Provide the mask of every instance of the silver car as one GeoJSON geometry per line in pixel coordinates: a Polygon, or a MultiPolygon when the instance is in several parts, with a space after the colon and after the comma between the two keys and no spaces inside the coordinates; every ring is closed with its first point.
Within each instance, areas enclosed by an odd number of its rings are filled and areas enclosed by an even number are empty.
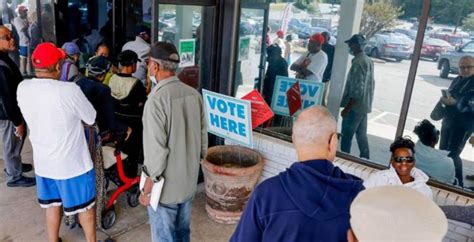
{"type": "Polygon", "coordinates": [[[440,77],[444,78],[448,78],[449,73],[458,74],[459,74],[459,62],[462,56],[469,55],[474,57],[474,41],[471,41],[454,51],[450,51],[440,55],[438,64],[438,68],[440,71],[440,77]]]}
{"type": "Polygon", "coordinates": [[[399,62],[405,59],[410,59],[413,52],[413,46],[404,39],[397,34],[390,33],[388,34],[376,34],[370,38],[368,42],[364,48],[365,53],[373,57],[380,58],[394,58],[398,62],[399,62]]]}

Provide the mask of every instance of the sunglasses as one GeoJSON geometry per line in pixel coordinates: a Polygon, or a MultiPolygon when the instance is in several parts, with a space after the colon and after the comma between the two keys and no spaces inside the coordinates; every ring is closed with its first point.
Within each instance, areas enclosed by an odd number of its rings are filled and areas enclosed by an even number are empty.
{"type": "Polygon", "coordinates": [[[415,161],[414,157],[409,156],[407,157],[397,156],[393,156],[392,159],[397,163],[407,162],[408,163],[413,163],[415,161]]]}

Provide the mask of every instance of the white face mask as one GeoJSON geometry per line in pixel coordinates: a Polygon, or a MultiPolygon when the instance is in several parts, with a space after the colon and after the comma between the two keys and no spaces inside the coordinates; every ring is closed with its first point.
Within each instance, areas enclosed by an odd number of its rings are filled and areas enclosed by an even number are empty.
{"type": "Polygon", "coordinates": [[[155,85],[157,84],[157,81],[155,76],[149,76],[151,82],[155,85]]]}

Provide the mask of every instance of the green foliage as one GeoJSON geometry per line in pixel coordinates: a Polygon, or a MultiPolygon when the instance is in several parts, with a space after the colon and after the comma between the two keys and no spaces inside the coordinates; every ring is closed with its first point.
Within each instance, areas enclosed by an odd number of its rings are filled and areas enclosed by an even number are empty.
{"type": "Polygon", "coordinates": [[[309,13],[315,13],[315,9],[316,10],[314,6],[314,2],[318,2],[314,0],[297,0],[293,7],[295,7],[304,11],[307,11],[309,13]]]}
{"type": "Polygon", "coordinates": [[[474,13],[469,14],[468,16],[464,18],[462,28],[463,26],[463,30],[468,31],[474,31],[474,13]]]}
{"type": "MultiPolygon", "coordinates": [[[[436,23],[441,24],[445,24],[454,25],[457,23],[459,16],[466,18],[469,14],[474,12],[474,5],[472,0],[431,0],[431,4],[429,16],[436,23]]],[[[422,9],[423,1],[419,0],[393,0],[393,4],[397,6],[402,8],[404,12],[401,17],[402,18],[420,17],[422,9]]]]}
{"type": "Polygon", "coordinates": [[[391,1],[387,1],[381,0],[382,1],[377,1],[371,4],[365,4],[361,22],[361,33],[365,35],[367,39],[371,37],[376,33],[381,30],[386,28],[390,28],[394,27],[399,16],[403,14],[401,7],[394,6],[391,1]]]}

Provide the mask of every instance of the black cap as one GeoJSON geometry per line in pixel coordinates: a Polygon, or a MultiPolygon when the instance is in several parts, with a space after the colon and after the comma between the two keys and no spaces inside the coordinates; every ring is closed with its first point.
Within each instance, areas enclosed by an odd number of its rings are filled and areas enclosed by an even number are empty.
{"type": "Polygon", "coordinates": [[[98,56],[90,59],[89,60],[86,66],[89,73],[95,75],[100,75],[104,74],[108,72],[111,66],[111,64],[109,60],[106,57],[102,56],[98,56]]]}
{"type": "Polygon", "coordinates": [[[267,53],[269,56],[274,54],[277,55],[281,55],[282,53],[282,51],[280,47],[276,44],[273,44],[267,47],[267,53]]]}
{"type": "Polygon", "coordinates": [[[354,34],[350,39],[345,41],[345,43],[349,44],[352,43],[354,44],[365,45],[366,41],[365,37],[361,34],[354,34]]]}
{"type": "Polygon", "coordinates": [[[136,35],[141,35],[146,34],[150,35],[151,31],[149,27],[142,25],[140,26],[138,26],[140,27],[136,29],[136,35]]]}
{"type": "Polygon", "coordinates": [[[136,62],[141,62],[137,55],[134,51],[130,50],[125,50],[118,55],[117,59],[121,66],[128,66],[138,63],[136,62]]]}
{"type": "Polygon", "coordinates": [[[156,42],[156,43],[152,45],[150,52],[150,57],[155,59],[173,62],[176,63],[180,63],[180,59],[179,54],[176,48],[173,44],[166,42],[156,42]]]}

